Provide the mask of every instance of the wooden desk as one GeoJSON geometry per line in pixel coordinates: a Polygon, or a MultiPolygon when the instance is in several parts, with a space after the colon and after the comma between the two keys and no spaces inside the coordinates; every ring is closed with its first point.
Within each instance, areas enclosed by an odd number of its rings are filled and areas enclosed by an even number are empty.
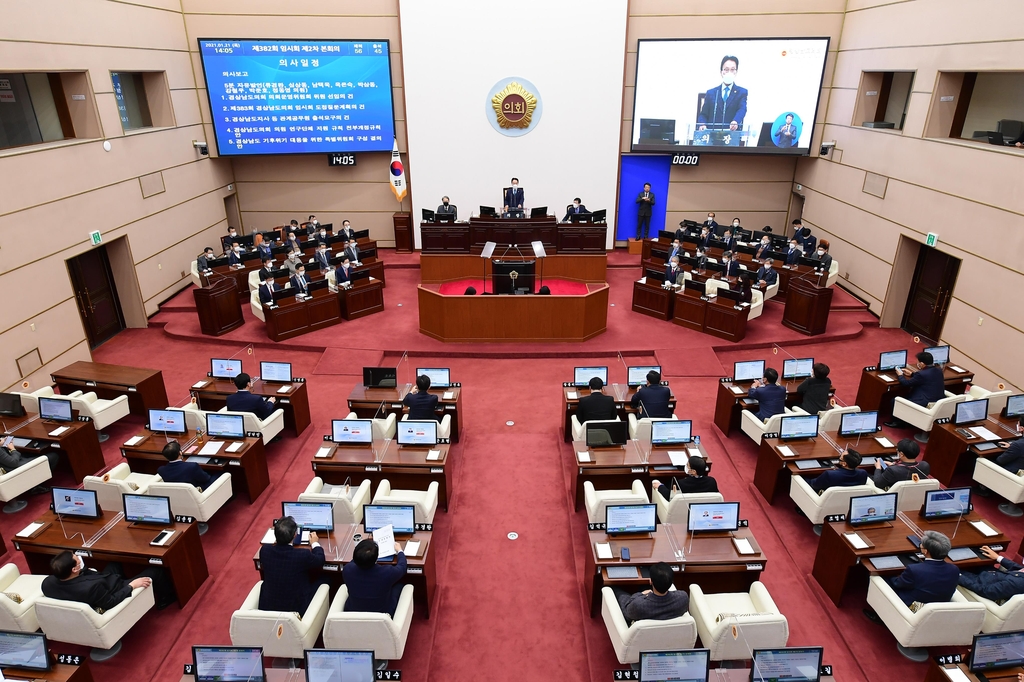
{"type": "Polygon", "coordinates": [[[949,485],[961,456],[967,454],[977,457],[993,457],[1001,453],[1002,449],[996,449],[983,452],[979,451],[973,446],[985,442],[978,438],[969,439],[956,432],[958,428],[967,428],[971,426],[982,426],[997,435],[1000,440],[1016,440],[1019,436],[1016,431],[1017,418],[1005,418],[993,413],[985,422],[959,427],[950,422],[933,425],[927,446],[924,450],[924,461],[929,463],[931,476],[937,479],[944,485],[949,485]]]}
{"type": "MultiPolygon", "coordinates": [[[[878,570],[870,562],[871,557],[914,554],[917,550],[906,537],[915,533],[899,516],[892,523],[876,524],[858,529],[844,522],[824,523],[816,554],[812,574],[833,603],[839,606],[852,569],[859,564],[871,575],[890,577],[900,574],[904,568],[878,570]],[[870,544],[866,549],[856,549],[843,537],[843,533],[858,531],[870,544]]],[[[967,522],[984,519],[978,513],[973,511],[957,525],[958,519],[945,519],[941,521],[926,521],[916,512],[906,513],[907,518],[923,531],[936,530],[950,538],[953,548],[969,547],[976,550],[984,545],[1000,545],[1007,550],[1009,539],[1003,533],[987,538],[967,522]],[[954,538],[953,533],[955,526],[957,530],[954,538]]],[[[989,567],[993,564],[989,559],[978,559],[954,562],[960,569],[989,567]]],[[[993,530],[998,530],[991,521],[984,520],[993,530]]]]}
{"type": "MultiPolygon", "coordinates": [[[[215,457],[226,460],[226,464],[218,465],[207,463],[199,466],[215,477],[226,472],[232,476],[232,491],[245,490],[251,505],[269,485],[269,475],[266,456],[262,438],[244,438],[241,450],[227,453],[226,448],[231,441],[226,441],[215,457]]],[[[156,474],[158,468],[168,463],[161,453],[167,442],[177,441],[187,457],[196,454],[202,446],[195,444],[196,433],[190,429],[185,435],[176,436],[140,430],[136,435],[143,435],[146,439],[132,447],[122,443],[120,451],[134,473],[156,474]]]]}
{"type": "MultiPolygon", "coordinates": [[[[310,411],[307,387],[304,381],[291,383],[292,389],[287,395],[276,392],[283,384],[266,382],[257,378],[253,383],[251,392],[256,395],[276,398],[276,406],[284,409],[285,428],[291,428],[298,436],[310,425],[310,411]]],[[[191,395],[195,398],[200,409],[207,411],[216,411],[226,406],[226,397],[238,391],[231,380],[208,378],[205,385],[199,388],[194,387],[198,382],[190,389],[191,395]]]]}
{"type": "MultiPolygon", "coordinates": [[[[896,370],[878,371],[876,366],[868,366],[862,372],[855,404],[860,406],[862,411],[878,410],[880,419],[891,414],[893,400],[897,396],[905,396],[909,392],[896,379],[896,370]],[[880,375],[885,375],[895,380],[887,383],[880,375]]],[[[954,371],[948,363],[943,369],[946,390],[957,395],[965,392],[968,384],[973,381],[974,373],[969,371],[961,373],[954,371]]]]}
{"type": "Polygon", "coordinates": [[[669,486],[672,476],[681,477],[686,475],[684,468],[674,466],[667,452],[694,449],[710,464],[707,452],[701,444],[694,443],[676,446],[651,448],[649,444],[631,440],[624,446],[609,448],[588,448],[585,442],[573,440],[573,456],[575,464],[573,471],[573,487],[575,491],[575,511],[579,510],[585,503],[584,483],[589,481],[596,490],[629,489],[636,478],[642,481],[646,490],[651,491],[651,481],[658,479],[669,486]],[[582,462],[579,456],[579,452],[589,452],[590,462],[582,462]]]}
{"type": "Polygon", "coordinates": [[[382,278],[369,281],[363,280],[349,288],[340,288],[338,293],[341,312],[341,316],[346,320],[352,320],[383,311],[384,307],[383,291],[384,283],[382,278]]]}
{"type": "Polygon", "coordinates": [[[207,286],[194,288],[192,292],[200,324],[201,331],[204,335],[219,336],[239,327],[245,323],[241,307],[240,295],[237,289],[237,284],[232,278],[223,278],[207,286]]]}
{"type": "Polygon", "coordinates": [[[212,276],[205,273],[200,273],[200,281],[203,288],[223,279],[233,280],[238,294],[243,300],[247,297],[249,290],[248,278],[250,273],[261,268],[263,263],[257,258],[248,261],[240,267],[222,265],[212,268],[212,276]]]}
{"type": "Polygon", "coordinates": [[[295,297],[281,299],[275,307],[263,306],[267,336],[274,341],[286,340],[303,334],[332,326],[342,321],[340,294],[327,288],[314,291],[311,298],[299,300],[295,297]]]}
{"type": "Polygon", "coordinates": [[[28,670],[20,668],[8,667],[3,668],[3,675],[8,680],[24,680],[52,682],[93,682],[93,678],[89,664],[89,656],[83,656],[82,662],[79,666],[56,663],[52,664],[51,670],[45,672],[28,670]]]}
{"type": "Polygon", "coordinates": [[[674,571],[674,583],[678,589],[688,590],[690,584],[697,584],[707,593],[732,592],[747,592],[751,584],[759,579],[768,562],[748,528],[742,528],[734,533],[700,533],[691,537],[684,524],[661,524],[655,533],[636,539],[610,537],[603,531],[589,531],[590,551],[586,552],[585,580],[585,592],[591,595],[591,618],[597,617],[601,609],[601,589],[605,586],[632,588],[647,587],[650,581],[642,576],[636,579],[609,579],[604,568],[617,566],[647,567],[660,562],[668,563],[674,571]],[[732,537],[748,539],[757,553],[751,555],[740,555],[735,548],[732,537]],[[613,559],[598,559],[596,544],[607,542],[611,545],[613,559]],[[630,554],[630,562],[620,560],[621,547],[628,547],[630,554]]]}
{"type": "Polygon", "coordinates": [[[65,423],[43,422],[36,413],[26,412],[26,416],[18,419],[16,426],[13,420],[3,422],[13,437],[32,440],[36,446],[17,446],[18,450],[28,455],[41,455],[52,448],[57,448],[66,455],[76,483],[82,483],[85,476],[91,475],[104,468],[105,464],[96,429],[92,421],[78,421],[78,411],[73,411],[76,421],[65,423]],[[48,435],[60,426],[66,426],[68,430],[57,436],[48,435]]]}
{"type": "MultiPolygon", "coordinates": [[[[590,394],[590,389],[586,387],[562,386],[563,401],[563,433],[565,442],[572,442],[572,425],[571,418],[575,414],[580,398],[590,394]],[[571,394],[576,395],[570,398],[571,394]]],[[[629,413],[638,414],[637,409],[630,404],[632,397],[637,391],[639,387],[631,387],[625,384],[612,383],[606,385],[604,389],[605,394],[615,397],[619,420],[627,421],[629,413]]],[[[672,413],[676,407],[676,399],[673,393],[670,397],[669,408],[672,413]]]]}
{"type": "MultiPolygon", "coordinates": [[[[743,399],[748,398],[751,382],[734,382],[730,379],[720,380],[717,393],[714,422],[724,435],[728,436],[733,429],[738,429],[740,424],[740,413],[743,407],[743,399]],[[735,385],[741,391],[737,394],[730,389],[735,385]]],[[[788,381],[783,384],[787,390],[786,406],[791,406],[802,401],[796,389],[800,383],[793,381],[788,381]]]]}
{"type": "Polygon", "coordinates": [[[692,289],[682,289],[674,292],[675,302],[672,320],[675,324],[731,341],[741,341],[745,336],[750,308],[749,304],[735,305],[733,301],[717,296],[711,299],[692,289]]]}
{"type": "Polygon", "coordinates": [[[674,311],[675,291],[661,286],[637,280],[633,283],[632,311],[644,314],[666,321],[672,319],[674,311]]]}
{"type": "Polygon", "coordinates": [[[593,225],[557,223],[554,215],[541,218],[496,218],[474,217],[467,222],[445,223],[422,222],[420,229],[422,254],[451,253],[470,253],[479,254],[486,242],[492,241],[500,245],[517,244],[522,248],[535,241],[542,241],[548,255],[563,253],[583,253],[606,254],[607,223],[593,225]]]}
{"type": "MultiPolygon", "coordinates": [[[[374,388],[357,385],[353,388],[348,398],[348,407],[350,412],[355,412],[358,417],[368,419],[380,415],[382,410],[384,415],[394,413],[397,420],[401,420],[405,407],[402,401],[414,385],[408,383],[396,388],[374,388]]],[[[462,401],[461,385],[448,388],[431,388],[428,393],[438,396],[439,418],[446,414],[451,416],[450,438],[453,443],[459,443],[461,428],[462,401]],[[445,393],[454,394],[451,398],[445,399],[445,393]]]]}
{"type": "MultiPolygon", "coordinates": [[[[432,551],[432,531],[418,531],[411,535],[400,535],[395,539],[404,545],[406,540],[415,540],[421,543],[418,556],[413,557],[407,556],[407,575],[404,583],[414,586],[414,604],[417,609],[423,609],[425,618],[429,619],[436,586],[435,551],[432,551]]],[[[334,592],[343,582],[343,566],[352,561],[354,548],[357,543],[353,537],[358,534],[364,537],[373,537],[364,533],[362,524],[352,524],[336,528],[327,538],[326,534],[321,539],[321,545],[325,552],[326,560],[323,570],[331,574],[331,591],[334,592]]],[[[254,566],[263,578],[258,548],[253,558],[254,566]]]]}
{"type": "MultiPolygon", "coordinates": [[[[774,503],[776,496],[782,495],[789,500],[790,480],[793,475],[800,475],[808,477],[816,476],[833,467],[823,466],[810,469],[799,469],[796,465],[796,461],[821,460],[836,460],[841,454],[824,438],[820,436],[816,438],[786,441],[776,438],[762,438],[754,476],[754,485],[770,505],[774,503]],[[778,450],[784,444],[796,453],[796,457],[786,457],[778,450]]],[[[851,446],[864,456],[889,456],[896,453],[895,447],[887,448],[878,443],[873,436],[863,436],[857,444],[857,439],[840,438],[837,431],[826,434],[841,447],[851,446]]],[[[870,472],[875,470],[873,464],[860,467],[870,472]]]]}
{"type": "MultiPolygon", "coordinates": [[[[484,259],[474,255],[448,254],[422,254],[420,260],[421,283],[426,284],[437,284],[458,279],[479,279],[484,276],[491,278],[493,268],[492,259],[484,259]]],[[[541,277],[551,279],[565,279],[575,281],[594,283],[604,283],[607,279],[607,254],[568,254],[550,255],[539,261],[536,268],[538,290],[541,277]]],[[[500,256],[504,249],[496,252],[495,257],[500,256]]],[[[488,290],[493,291],[489,285],[488,290]]]]}
{"type": "MultiPolygon", "coordinates": [[[[923,682],[950,682],[950,677],[943,670],[943,668],[950,669],[959,668],[970,682],[980,682],[981,678],[970,672],[967,663],[939,665],[934,657],[930,657],[928,670],[923,682]]],[[[1015,667],[999,670],[993,670],[985,674],[988,682],[1016,682],[1018,674],[1024,673],[1024,667],[1015,667]]],[[[968,653],[971,647],[961,647],[964,661],[969,661],[968,653]]],[[[944,654],[956,653],[947,650],[944,654]]],[[[944,646],[944,650],[949,648],[944,646]]]]}
{"type": "Polygon", "coordinates": [[[311,463],[314,474],[329,484],[340,485],[350,478],[353,485],[369,479],[375,491],[381,480],[387,479],[394,489],[427,490],[431,482],[438,482],[438,503],[447,513],[451,479],[452,464],[449,460],[449,445],[440,443],[432,447],[399,446],[396,441],[375,441],[373,446],[338,446],[325,440],[319,447],[329,447],[331,451],[327,457],[311,457],[311,463]],[[441,454],[437,460],[427,460],[428,450],[438,450],[441,454]]]}
{"type": "Polygon", "coordinates": [[[592,253],[606,254],[606,249],[608,225],[604,223],[593,225],[571,224],[562,224],[558,227],[556,248],[558,254],[579,253],[592,253]]]}
{"type": "Polygon", "coordinates": [[[382,261],[374,257],[366,257],[360,266],[353,268],[353,272],[369,271],[370,277],[380,281],[381,287],[386,287],[384,265],[382,261]]]}
{"type": "Polygon", "coordinates": [[[123,519],[88,548],[83,548],[82,535],[88,540],[114,518],[114,512],[103,512],[99,520],[86,520],[63,517],[63,527],[53,512],[46,512],[34,521],[48,524],[32,538],[14,538],[15,549],[22,551],[32,573],[46,575],[52,573],[49,564],[52,557],[65,550],[84,554],[90,567],[99,568],[109,562],[120,562],[126,565],[126,575],[133,576],[128,566],[135,566],[140,570],[154,564],[161,565],[166,569],[176,590],[179,605],[183,607],[191,598],[209,575],[197,524],[176,523],[169,527],[179,532],[163,547],[154,547],[149,544],[158,531],[151,527],[133,527],[123,519]],[[66,540],[64,532],[73,537],[66,540]]]}
{"type": "Polygon", "coordinates": [[[169,404],[161,370],[154,370],[91,362],[77,361],[51,374],[51,379],[63,394],[69,394],[77,390],[95,392],[100,399],[113,399],[121,395],[127,395],[131,413],[148,419],[148,409],[165,409],[169,404]]]}
{"type": "MultiPolygon", "coordinates": [[[[827,326],[833,292],[831,287],[823,286],[812,280],[795,277],[790,281],[789,291],[786,296],[782,324],[803,334],[810,336],[823,334],[827,326]]],[[[827,273],[823,273],[816,279],[827,280],[827,273]]]]}

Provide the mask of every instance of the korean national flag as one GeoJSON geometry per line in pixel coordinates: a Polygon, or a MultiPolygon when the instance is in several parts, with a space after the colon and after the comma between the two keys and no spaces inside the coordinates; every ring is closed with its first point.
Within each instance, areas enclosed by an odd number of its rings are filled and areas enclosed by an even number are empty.
{"type": "Polygon", "coordinates": [[[389,172],[389,177],[391,184],[391,188],[398,201],[402,201],[407,193],[404,167],[400,155],[397,142],[397,138],[395,138],[389,172]]]}

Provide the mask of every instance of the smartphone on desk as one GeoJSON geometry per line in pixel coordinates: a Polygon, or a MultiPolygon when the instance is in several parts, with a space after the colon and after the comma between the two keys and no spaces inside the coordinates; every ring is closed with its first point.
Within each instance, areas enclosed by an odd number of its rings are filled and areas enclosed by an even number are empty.
{"type": "Polygon", "coordinates": [[[628,547],[622,547],[620,551],[620,556],[623,561],[630,561],[630,553],[628,547]]]}

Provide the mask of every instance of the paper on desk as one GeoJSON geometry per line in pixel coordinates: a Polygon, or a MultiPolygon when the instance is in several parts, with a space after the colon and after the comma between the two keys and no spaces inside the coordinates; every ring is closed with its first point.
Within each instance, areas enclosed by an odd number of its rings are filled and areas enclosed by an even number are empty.
{"type": "Polygon", "coordinates": [[[597,553],[599,559],[612,559],[613,555],[611,550],[610,543],[596,543],[596,547],[597,553]]]}
{"type": "Polygon", "coordinates": [[[973,526],[980,532],[987,537],[998,535],[998,532],[993,529],[987,524],[983,521],[972,521],[971,524],[973,526]]]}
{"type": "Polygon", "coordinates": [[[244,446],[244,442],[237,441],[232,443],[224,450],[227,452],[233,453],[237,452],[244,446]]]}
{"type": "Polygon", "coordinates": [[[202,388],[207,385],[208,381],[199,381],[192,385],[192,388],[197,389],[202,388]]]}
{"type": "Polygon", "coordinates": [[[59,436],[70,429],[68,428],[70,427],[62,426],[55,429],[47,434],[54,437],[59,436]]]}
{"type": "Polygon", "coordinates": [[[276,541],[274,528],[270,527],[265,533],[261,540],[261,544],[275,544],[276,541]]]}
{"type": "Polygon", "coordinates": [[[125,441],[124,446],[132,446],[136,445],[144,440],[145,436],[135,436],[125,441]]]}
{"type": "Polygon", "coordinates": [[[578,451],[577,454],[579,462],[587,462],[587,463],[591,462],[591,459],[589,451],[578,451]]]}
{"type": "Polygon", "coordinates": [[[965,674],[963,670],[958,667],[949,668],[940,666],[940,670],[945,674],[947,678],[953,682],[970,682],[970,678],[965,674]]]}
{"type": "Polygon", "coordinates": [[[436,461],[440,459],[441,451],[439,450],[428,450],[426,458],[429,461],[436,461]]]}
{"type": "Polygon", "coordinates": [[[740,555],[754,554],[755,551],[747,538],[732,538],[737,551],[740,555]]]}
{"type": "Polygon", "coordinates": [[[875,439],[881,446],[886,448],[890,448],[894,447],[891,441],[884,437],[876,437],[875,439]]]}
{"type": "Polygon", "coordinates": [[[950,369],[958,373],[964,373],[967,371],[962,368],[958,366],[954,365],[950,365],[950,369]]]}
{"type": "Polygon", "coordinates": [[[890,383],[895,381],[895,379],[889,376],[884,374],[879,374],[879,378],[885,381],[890,383]]]}
{"type": "Polygon", "coordinates": [[[330,446],[325,446],[320,448],[315,455],[316,458],[326,458],[330,456],[331,450],[330,446]]]}
{"type": "Polygon", "coordinates": [[[290,385],[286,385],[281,387],[276,391],[279,394],[284,394],[288,393],[292,390],[292,386],[290,385]]]}
{"type": "Polygon", "coordinates": [[[576,392],[569,392],[566,397],[570,400],[576,400],[578,396],[576,392]]]}
{"type": "Polygon", "coordinates": [[[794,457],[798,455],[788,446],[784,445],[778,447],[778,451],[785,457],[794,457]]]}
{"type": "Polygon", "coordinates": [[[413,557],[418,556],[420,549],[421,543],[418,541],[410,540],[406,542],[404,551],[405,555],[413,557]]]}
{"type": "Polygon", "coordinates": [[[864,540],[860,537],[858,533],[854,532],[852,533],[844,533],[844,537],[854,548],[859,549],[864,549],[868,547],[864,540]]]}
{"type": "Polygon", "coordinates": [[[970,427],[968,430],[975,435],[983,440],[990,441],[999,440],[1000,437],[985,427],[970,427]]]}
{"type": "Polygon", "coordinates": [[[731,386],[730,389],[734,394],[741,394],[743,393],[743,389],[741,387],[737,386],[731,386]]]}
{"type": "Polygon", "coordinates": [[[20,531],[16,533],[16,537],[29,537],[38,530],[45,524],[41,522],[35,522],[30,524],[24,528],[20,531]]]}
{"type": "Polygon", "coordinates": [[[689,458],[685,451],[668,451],[668,455],[673,465],[677,467],[685,467],[689,458]]]}
{"type": "Polygon", "coordinates": [[[456,394],[452,391],[445,391],[443,394],[442,399],[445,400],[452,400],[456,394]]]}
{"type": "Polygon", "coordinates": [[[223,445],[223,441],[209,441],[203,445],[203,446],[199,452],[200,455],[216,455],[220,450],[223,445]]]}
{"type": "Polygon", "coordinates": [[[387,558],[395,555],[395,551],[394,546],[395,542],[393,524],[389,524],[373,531],[373,538],[378,546],[378,554],[379,558],[387,558]]]}
{"type": "Polygon", "coordinates": [[[697,456],[702,457],[702,455],[699,449],[695,448],[689,448],[688,447],[687,452],[690,457],[697,456]]]}

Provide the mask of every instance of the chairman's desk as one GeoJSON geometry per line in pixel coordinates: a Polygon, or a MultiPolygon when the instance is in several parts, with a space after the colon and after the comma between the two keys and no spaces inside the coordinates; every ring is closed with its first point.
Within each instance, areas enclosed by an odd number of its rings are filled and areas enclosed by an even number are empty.
{"type": "MultiPolygon", "coordinates": [[[[348,399],[349,412],[355,412],[358,417],[364,419],[385,417],[389,414],[395,414],[397,421],[401,419],[404,409],[403,399],[413,389],[413,384],[405,384],[401,387],[388,388],[367,387],[359,384],[353,388],[348,399]]],[[[427,392],[438,397],[438,409],[437,415],[439,420],[445,415],[451,415],[450,438],[452,443],[458,443],[460,438],[462,403],[461,385],[447,388],[432,388],[427,392]]]]}
{"type": "Polygon", "coordinates": [[[125,573],[130,578],[143,569],[154,565],[161,566],[168,572],[175,589],[179,605],[184,607],[209,575],[197,524],[193,523],[175,523],[167,528],[177,531],[172,539],[163,546],[156,547],[149,544],[163,527],[155,526],[134,526],[122,518],[101,537],[88,547],[82,546],[113,520],[115,513],[104,511],[99,519],[92,520],[63,516],[62,521],[52,512],[46,512],[34,521],[47,524],[30,538],[14,537],[15,549],[23,552],[31,573],[49,575],[52,571],[49,564],[52,557],[66,550],[83,556],[90,567],[102,569],[107,562],[119,562],[125,565],[125,573]]]}
{"type": "Polygon", "coordinates": [[[962,455],[969,454],[975,457],[994,457],[1002,453],[1003,449],[997,447],[986,451],[980,451],[975,447],[984,442],[994,443],[999,441],[984,441],[980,438],[966,438],[956,430],[980,426],[986,428],[998,437],[1000,441],[1012,441],[1020,437],[1016,430],[1017,418],[1008,418],[998,414],[991,414],[985,422],[968,424],[961,427],[948,422],[932,425],[927,446],[924,450],[924,460],[930,465],[930,475],[938,480],[944,485],[948,485],[957,467],[962,455]]]}
{"type": "Polygon", "coordinates": [[[684,467],[673,465],[668,451],[687,451],[687,455],[700,454],[706,461],[710,461],[707,452],[701,444],[693,443],[668,447],[654,447],[631,440],[625,446],[590,448],[582,441],[573,441],[574,462],[573,485],[575,492],[575,510],[579,510],[584,503],[584,483],[589,481],[596,490],[630,489],[633,481],[638,479],[642,481],[646,490],[650,491],[653,480],[657,479],[671,487],[671,477],[683,477],[687,475],[684,467]],[[589,461],[582,461],[579,453],[587,453],[589,461]]]}
{"type": "MultiPolygon", "coordinates": [[[[422,284],[433,284],[462,279],[493,278],[493,259],[519,259],[519,252],[512,250],[506,253],[504,248],[496,249],[493,258],[484,259],[479,256],[453,253],[437,254],[422,254],[420,258],[420,276],[422,284]]],[[[536,288],[540,288],[542,279],[561,279],[591,283],[603,283],[607,281],[607,253],[596,254],[560,254],[550,255],[538,261],[535,268],[536,288]]],[[[532,249],[524,247],[523,257],[533,259],[532,249]]]]}
{"type": "Polygon", "coordinates": [[[420,229],[422,253],[480,254],[488,241],[501,245],[518,244],[521,249],[526,249],[535,241],[541,241],[548,255],[572,253],[581,254],[604,254],[606,249],[608,225],[604,223],[593,225],[571,224],[559,224],[553,215],[540,218],[499,218],[473,217],[466,223],[438,223],[422,222],[420,229]]]}
{"type": "MultiPolygon", "coordinates": [[[[568,443],[573,440],[572,417],[576,412],[580,398],[590,395],[591,391],[588,387],[562,386],[563,399],[563,425],[564,441],[568,443]]],[[[629,413],[635,414],[639,417],[638,410],[630,404],[632,397],[640,387],[631,387],[625,384],[612,383],[604,385],[604,393],[615,398],[617,415],[620,420],[627,421],[629,413]]],[[[668,408],[673,413],[676,407],[676,399],[673,393],[670,397],[668,408]]]]}
{"type": "Polygon", "coordinates": [[[431,483],[438,482],[438,504],[447,512],[451,478],[452,464],[449,460],[449,444],[441,443],[431,447],[399,446],[395,440],[387,441],[376,441],[371,445],[338,445],[325,441],[310,462],[315,475],[332,485],[340,485],[350,482],[357,485],[364,480],[369,480],[374,491],[383,479],[387,479],[393,489],[427,490],[431,483]],[[430,450],[439,451],[437,460],[427,460],[430,450]],[[325,456],[317,456],[326,449],[325,456]]]}
{"type": "MultiPolygon", "coordinates": [[[[247,438],[241,439],[205,439],[209,440],[224,440],[220,451],[211,458],[223,460],[223,464],[201,463],[199,467],[216,477],[225,472],[232,476],[232,491],[245,490],[251,505],[269,485],[269,473],[264,445],[261,437],[247,438]],[[232,443],[241,441],[243,446],[236,452],[229,452],[225,449],[232,443]]],[[[156,474],[159,467],[168,463],[161,453],[164,446],[171,441],[178,442],[187,460],[197,456],[203,445],[196,442],[196,431],[189,430],[185,435],[170,435],[148,431],[135,434],[145,439],[134,445],[121,444],[121,453],[133,472],[156,474]]]]}
{"type": "MultiPolygon", "coordinates": [[[[898,396],[906,396],[910,390],[900,384],[896,370],[879,371],[876,366],[865,367],[862,373],[855,403],[864,411],[877,410],[881,413],[891,414],[893,399],[898,396]],[[888,382],[883,376],[889,378],[888,382]]],[[[974,373],[966,370],[961,372],[955,371],[949,363],[943,367],[945,390],[955,394],[962,394],[967,390],[967,386],[973,381],[974,373]]]]}
{"type": "Polygon", "coordinates": [[[66,395],[79,390],[86,392],[95,392],[99,399],[113,399],[127,394],[130,412],[138,416],[148,417],[148,409],[164,409],[169,405],[162,371],[83,361],[78,361],[50,374],[51,380],[58,388],[61,393],[66,395]]]}
{"type": "MultiPolygon", "coordinates": [[[[878,569],[871,562],[872,557],[915,554],[918,550],[907,537],[918,534],[899,516],[894,521],[855,527],[844,521],[824,523],[818,544],[812,574],[829,598],[838,606],[853,569],[858,565],[863,566],[869,576],[891,577],[902,573],[903,567],[892,569],[878,569]],[[857,549],[844,537],[844,533],[858,532],[868,545],[865,549],[857,549]]],[[[957,518],[927,521],[917,512],[901,513],[922,531],[935,530],[950,538],[953,548],[971,547],[977,554],[981,546],[1001,546],[1000,552],[1007,549],[1009,540],[1003,532],[988,538],[969,523],[985,519],[973,510],[961,520],[957,518]]],[[[951,562],[962,569],[991,567],[992,561],[978,556],[974,559],[951,562]]],[[[993,523],[986,520],[987,525],[998,532],[993,523]]]]}
{"type": "Polygon", "coordinates": [[[5,434],[29,441],[29,443],[16,442],[15,446],[18,451],[28,455],[40,456],[50,449],[56,448],[66,455],[76,483],[82,483],[85,476],[91,475],[104,468],[105,464],[97,432],[92,421],[79,421],[77,410],[72,410],[73,422],[54,422],[40,419],[38,414],[27,411],[24,417],[14,418],[6,418],[0,423],[5,434]],[[65,431],[57,435],[49,435],[60,427],[66,427],[65,431]]]}
{"type": "Polygon", "coordinates": [[[660,524],[655,533],[610,537],[603,531],[589,531],[590,551],[586,552],[585,591],[591,595],[591,618],[596,617],[601,609],[601,589],[606,586],[624,588],[630,591],[649,588],[649,580],[645,577],[621,579],[608,578],[607,567],[634,566],[641,570],[661,561],[669,564],[674,573],[674,583],[677,589],[688,590],[690,584],[696,584],[708,593],[735,592],[747,592],[753,582],[758,580],[768,561],[748,528],[742,528],[734,532],[688,533],[684,524],[660,524]],[[740,555],[733,542],[734,538],[747,538],[756,553],[747,555],[740,555]],[[612,559],[600,559],[597,555],[597,543],[610,543],[612,559]],[[624,562],[620,557],[622,547],[628,548],[630,559],[624,562]]]}
{"type": "MultiPolygon", "coordinates": [[[[285,384],[269,382],[256,378],[252,383],[251,392],[256,395],[276,398],[275,409],[280,408],[284,410],[285,426],[295,431],[296,436],[300,434],[310,425],[310,411],[307,387],[305,381],[295,381],[290,384],[291,390],[285,393],[278,392],[285,384]]],[[[236,393],[237,389],[232,381],[228,379],[208,378],[194,384],[190,390],[200,409],[207,411],[216,411],[226,406],[227,396],[236,393]]]]}
{"type": "MultiPolygon", "coordinates": [[[[740,427],[740,413],[744,406],[748,406],[744,401],[748,399],[752,382],[735,382],[730,377],[719,381],[716,401],[714,422],[726,437],[732,430],[740,427]],[[733,390],[734,386],[737,390],[733,390]]],[[[786,406],[792,406],[802,401],[797,389],[801,380],[791,380],[781,383],[787,390],[786,406]]]]}
{"type": "MultiPolygon", "coordinates": [[[[3,668],[3,674],[6,680],[17,680],[49,682],[93,682],[93,678],[88,661],[88,657],[84,657],[80,665],[53,663],[49,671],[33,671],[21,668],[3,668]]],[[[51,657],[54,650],[51,641],[51,657]]]]}
{"type": "MultiPolygon", "coordinates": [[[[405,545],[406,540],[421,542],[416,556],[406,556],[407,564],[407,576],[403,582],[414,586],[414,604],[416,609],[423,609],[425,618],[429,619],[431,606],[436,588],[436,572],[435,559],[436,553],[432,545],[432,531],[417,531],[409,536],[403,535],[395,539],[405,545]]],[[[349,524],[335,528],[330,534],[318,533],[321,546],[324,551],[326,560],[323,570],[331,575],[331,591],[334,592],[343,582],[343,566],[353,560],[353,554],[356,543],[355,536],[360,535],[364,538],[372,538],[372,534],[364,533],[362,524],[349,524]]],[[[263,580],[262,567],[258,549],[253,558],[254,566],[263,580]]],[[[300,546],[308,550],[309,545],[300,546]]]]}
{"type": "Polygon", "coordinates": [[[333,292],[329,287],[314,290],[308,298],[289,297],[279,300],[274,307],[263,306],[267,336],[274,341],[281,341],[339,324],[343,319],[350,320],[383,311],[383,282],[379,279],[362,281],[348,288],[341,287],[333,292]]]}

